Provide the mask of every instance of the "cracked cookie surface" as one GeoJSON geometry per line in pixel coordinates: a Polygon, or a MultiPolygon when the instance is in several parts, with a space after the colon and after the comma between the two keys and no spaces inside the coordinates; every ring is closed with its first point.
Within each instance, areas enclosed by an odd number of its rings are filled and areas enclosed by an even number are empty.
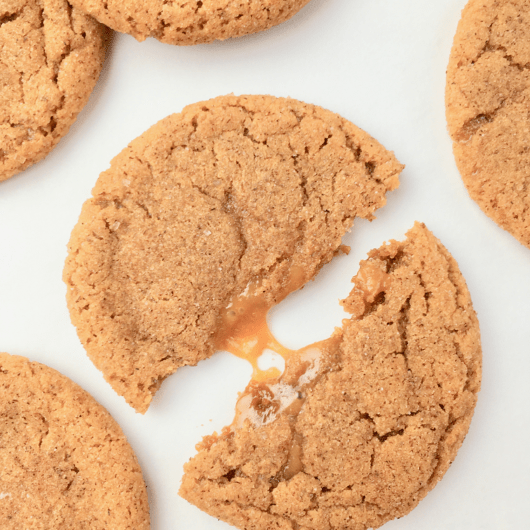
{"type": "Polygon", "coordinates": [[[198,447],[198,454],[185,465],[180,495],[211,515],[245,530],[336,530],[377,528],[389,520],[407,514],[440,480],[452,462],[468,430],[481,382],[481,353],[479,327],[467,287],[454,259],[436,238],[418,222],[402,242],[393,241],[369,253],[354,280],[355,286],[343,305],[353,315],[320,349],[319,363],[307,361],[308,348],[301,350],[300,358],[291,357],[281,378],[256,385],[251,383],[238,402],[236,421],[220,435],[207,436],[198,447]]]}
{"type": "Polygon", "coordinates": [[[112,161],[110,169],[102,173],[72,233],[64,274],[71,319],[88,354],[115,390],[140,412],[145,412],[161,381],[181,366],[192,365],[212,355],[216,349],[214,335],[222,322],[221,315],[231,300],[255,284],[270,306],[314,277],[339,249],[342,237],[356,217],[373,218],[373,212],[386,203],[385,193],[397,187],[402,165],[373,138],[336,114],[295,100],[261,96],[227,96],[186,107],[183,112],[162,120],[137,139],[112,161]]]}
{"type": "Polygon", "coordinates": [[[100,73],[104,57],[104,27],[78,9],[72,7],[64,0],[3,0],[0,4],[0,181],[5,180],[45,157],[66,133],[87,101],[100,73]]]}
{"type": "Polygon", "coordinates": [[[2,470],[0,477],[0,527],[5,530],[18,530],[22,528],[71,529],[101,530],[109,528],[117,530],[149,530],[149,510],[146,489],[138,462],[121,429],[104,408],[75,383],[51,368],[22,357],[0,353],[0,463],[2,470]]]}
{"type": "Polygon", "coordinates": [[[106,25],[117,31],[130,34],[140,41],[152,36],[168,44],[190,45],[237,37],[268,29],[287,20],[307,4],[310,0],[242,0],[235,2],[231,0],[189,0],[181,1],[151,0],[147,1],[129,0],[71,0],[73,4],[106,25]]]}
{"type": "Polygon", "coordinates": [[[446,98],[446,114],[457,165],[470,195],[487,215],[526,246],[530,248],[530,116],[528,111],[530,92],[530,0],[470,0],[464,10],[455,36],[447,73],[446,98]]]}

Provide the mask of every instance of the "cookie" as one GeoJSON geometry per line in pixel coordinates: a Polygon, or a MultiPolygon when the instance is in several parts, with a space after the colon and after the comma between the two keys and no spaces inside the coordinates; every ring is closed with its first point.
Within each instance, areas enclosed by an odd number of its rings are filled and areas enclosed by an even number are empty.
{"type": "Polygon", "coordinates": [[[530,119],[527,102],[530,95],[530,0],[470,0],[463,12],[455,37],[447,72],[446,99],[446,115],[457,165],[470,195],[487,215],[526,246],[530,248],[530,119]]]}
{"type": "Polygon", "coordinates": [[[113,530],[149,530],[149,510],[146,489],[138,462],[121,429],[104,408],[75,383],[51,368],[22,357],[0,353],[0,460],[2,471],[0,478],[0,527],[5,530],[19,530],[23,528],[113,530]]]}
{"type": "Polygon", "coordinates": [[[68,131],[87,101],[100,73],[105,53],[104,44],[105,28],[65,0],[4,0],[0,7],[0,181],[7,179],[45,157],[68,131]]]}
{"type": "Polygon", "coordinates": [[[373,138],[336,114],[298,101],[267,96],[226,96],[186,107],[181,114],[170,115],[135,140],[112,161],[110,169],[102,173],[72,233],[64,273],[71,319],[88,354],[110,384],[138,411],[144,413],[164,378],[183,365],[193,365],[219,350],[215,335],[225,320],[230,301],[253,286],[270,306],[315,276],[340,248],[342,235],[352,226],[355,217],[373,219],[373,212],[386,203],[385,193],[397,187],[402,165],[373,138]]]}
{"type": "Polygon", "coordinates": [[[164,0],[151,0],[147,2],[139,2],[135,0],[71,0],[73,4],[106,25],[117,31],[130,34],[140,41],[152,36],[168,44],[190,45],[237,37],[265,30],[287,20],[307,4],[310,0],[244,0],[236,2],[229,0],[207,0],[187,2],[168,2],[164,0]]]}
{"type": "Polygon", "coordinates": [[[209,514],[245,530],[291,529],[324,530],[377,528],[389,520],[407,514],[434,487],[448,469],[468,431],[481,381],[481,353],[479,327],[467,287],[454,259],[425,226],[417,223],[402,243],[394,241],[370,252],[353,281],[355,286],[343,305],[353,316],[328,340],[302,349],[288,359],[283,376],[263,382],[252,382],[238,400],[235,422],[219,435],[208,436],[198,446],[198,454],[186,464],[180,495],[209,514]]]}

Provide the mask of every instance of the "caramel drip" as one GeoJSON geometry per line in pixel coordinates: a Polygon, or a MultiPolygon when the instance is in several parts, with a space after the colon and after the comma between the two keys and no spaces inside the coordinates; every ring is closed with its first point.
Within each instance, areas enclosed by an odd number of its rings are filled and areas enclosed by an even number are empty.
{"type": "MultiPolygon", "coordinates": [[[[267,314],[272,305],[268,303],[259,283],[248,286],[244,293],[234,298],[220,317],[219,331],[214,339],[217,350],[224,350],[250,362],[253,367],[252,380],[237,401],[235,418],[231,426],[222,430],[225,435],[244,426],[246,422],[257,428],[271,423],[281,416],[288,419],[293,435],[286,462],[276,476],[270,479],[273,485],[293,477],[303,471],[303,436],[296,431],[296,421],[304,406],[307,394],[320,378],[340,365],[340,345],[343,334],[339,331],[334,333],[331,338],[308,346],[299,350],[287,349],[275,339],[267,325],[267,314]],[[267,348],[282,356],[285,361],[285,369],[282,375],[276,367],[263,372],[258,365],[258,359],[267,348]]],[[[355,279],[355,288],[362,296],[363,302],[373,302],[378,295],[389,287],[391,277],[375,263],[364,261],[355,279]]],[[[290,281],[278,301],[303,284],[303,274],[292,272],[290,281]]],[[[208,448],[216,441],[216,436],[204,438],[198,449],[208,448]]]]}
{"type": "Polygon", "coordinates": [[[275,477],[271,477],[271,484],[276,486],[279,482],[288,480],[304,470],[303,451],[304,436],[296,430],[296,423],[306,401],[307,393],[318,381],[323,375],[332,370],[338,365],[339,357],[339,348],[342,338],[341,333],[335,333],[331,338],[311,345],[294,352],[286,363],[286,368],[281,377],[277,377],[264,382],[251,381],[237,402],[235,418],[230,428],[232,430],[242,428],[247,421],[253,426],[258,428],[273,422],[280,417],[286,418],[291,426],[292,437],[286,461],[275,477]]]}
{"type": "Polygon", "coordinates": [[[227,351],[250,362],[253,368],[252,380],[257,381],[263,381],[280,376],[281,372],[276,368],[271,368],[265,371],[260,369],[258,365],[258,359],[266,349],[272,350],[286,360],[293,354],[293,350],[288,349],[279,343],[272,334],[267,323],[267,314],[271,306],[267,302],[263,294],[239,298],[232,302],[222,316],[220,331],[215,339],[216,349],[227,351]]]}
{"type": "Polygon", "coordinates": [[[329,339],[311,345],[293,352],[286,362],[286,369],[280,377],[270,378],[266,381],[260,381],[252,380],[239,398],[236,407],[236,414],[232,427],[237,428],[242,427],[247,419],[253,425],[257,427],[269,424],[281,415],[285,415],[291,424],[295,423],[305,401],[307,392],[319,379],[323,375],[337,365],[338,347],[342,338],[340,334],[336,334],[329,339]]]}
{"type": "Polygon", "coordinates": [[[289,480],[297,474],[303,470],[302,451],[303,437],[300,433],[295,433],[293,437],[292,445],[291,445],[287,462],[284,467],[282,471],[282,480],[289,480]]]}
{"type": "MultiPolygon", "coordinates": [[[[267,313],[273,304],[268,302],[260,282],[248,285],[244,292],[233,298],[221,315],[218,330],[214,340],[217,350],[227,351],[250,362],[253,368],[252,380],[240,397],[236,406],[236,415],[232,427],[241,427],[247,419],[255,426],[268,424],[280,414],[287,414],[291,422],[295,420],[305,400],[305,390],[322,372],[324,365],[328,365],[339,343],[336,335],[327,340],[315,343],[299,350],[292,350],[279,343],[272,334],[267,323],[267,313]],[[280,355],[285,361],[285,370],[283,374],[276,368],[261,370],[257,363],[264,350],[270,350],[280,355]]],[[[290,280],[275,299],[279,301],[305,283],[302,269],[291,268],[290,280]]]]}
{"type": "MultiPolygon", "coordinates": [[[[299,350],[292,350],[281,345],[272,334],[267,324],[267,314],[272,305],[267,300],[258,283],[249,287],[239,296],[234,298],[220,317],[219,331],[215,338],[216,349],[227,351],[250,362],[253,368],[252,380],[237,401],[235,418],[232,424],[225,432],[244,427],[246,421],[257,428],[275,421],[281,415],[287,418],[293,431],[293,437],[287,460],[277,476],[272,479],[273,483],[291,479],[303,470],[303,436],[296,432],[295,425],[306,399],[306,391],[315,384],[318,379],[335,365],[341,334],[336,334],[327,340],[315,343],[299,350]],[[276,368],[261,370],[258,365],[258,359],[267,348],[282,356],[285,361],[285,370],[283,374],[276,368]]],[[[291,274],[291,280],[284,291],[285,296],[302,284],[303,274],[291,274]]],[[[215,436],[205,438],[198,448],[207,448],[215,441],[215,436]]]]}
{"type": "MultiPolygon", "coordinates": [[[[261,370],[258,365],[258,360],[265,350],[271,350],[281,356],[286,362],[296,352],[279,343],[272,334],[267,323],[267,313],[274,304],[268,303],[259,282],[253,285],[249,284],[245,292],[233,298],[220,317],[219,331],[215,338],[216,350],[224,350],[250,362],[253,368],[252,380],[260,382],[279,377],[282,373],[276,368],[271,368],[267,370],[261,370]]],[[[290,276],[290,280],[277,298],[277,302],[281,301],[287,295],[304,284],[304,275],[301,269],[293,267],[290,276]]]]}

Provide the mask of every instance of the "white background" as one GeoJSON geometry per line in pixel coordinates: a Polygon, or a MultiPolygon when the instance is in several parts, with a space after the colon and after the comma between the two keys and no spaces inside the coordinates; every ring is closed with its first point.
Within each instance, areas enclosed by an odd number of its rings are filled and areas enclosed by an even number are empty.
{"type": "Polygon", "coordinates": [[[0,351],[23,355],[51,366],[77,382],[107,408],[122,427],[137,454],[148,486],[153,530],[217,530],[230,528],[177,497],[183,465],[194,453],[194,446],[203,436],[231,422],[238,391],[243,391],[251,375],[250,364],[223,352],[195,367],[182,369],[165,381],[146,416],[140,416],[117,396],[88,359],[70,323],[61,276],[70,232],[100,172],[107,168],[112,157],[155,122],[191,103],[229,93],[289,96],[333,110],[369,132],[406,164],[399,189],[388,195],[388,203],[373,222],[358,221],[343,242],[353,248],[349,256],[336,257],[309,286],[292,295],[270,313],[268,320],[279,340],[293,349],[328,337],[344,316],[337,301],[348,294],[351,280],[366,252],[391,238],[401,238],[417,219],[424,222],[438,236],[457,260],[468,284],[481,325],[484,359],[483,386],[469,434],[446,477],[411,514],[384,527],[390,530],[486,529],[497,530],[530,528],[530,420],[530,251],[486,217],[468,196],[454,163],[444,115],[445,72],[453,37],[465,0],[315,0],[288,22],[267,32],[222,43],[180,48],[149,40],[140,44],[127,35],[116,35],[99,82],[90,101],[67,136],[45,160],[0,185],[0,351]]]}

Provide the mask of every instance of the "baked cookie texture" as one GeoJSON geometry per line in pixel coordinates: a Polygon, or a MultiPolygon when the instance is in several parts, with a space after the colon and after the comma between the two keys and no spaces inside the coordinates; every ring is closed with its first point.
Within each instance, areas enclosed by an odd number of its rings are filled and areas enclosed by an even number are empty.
{"type": "Polygon", "coordinates": [[[149,530],[149,510],[146,489],[138,462],[121,429],[104,408],[76,384],[53,369],[22,357],[0,353],[0,463],[2,471],[0,475],[0,527],[6,530],[18,530],[26,528],[101,530],[111,528],[117,530],[149,530]]]}
{"type": "Polygon", "coordinates": [[[455,37],[447,72],[446,99],[446,114],[457,165],[470,195],[486,214],[525,245],[530,247],[530,134],[530,117],[528,113],[528,100],[530,93],[530,0],[470,0],[463,11],[455,37]]]}
{"type": "Polygon", "coordinates": [[[385,193],[397,187],[402,165],[373,138],[336,114],[298,101],[267,96],[227,96],[185,107],[184,111],[162,120],[137,139],[112,161],[110,169],[102,173],[72,233],[64,272],[70,316],[90,357],[112,386],[138,411],[145,412],[162,380],[181,366],[193,365],[215,353],[214,335],[220,323],[220,315],[232,298],[241,294],[253,282],[271,305],[309,280],[340,248],[342,235],[352,226],[354,217],[372,218],[375,210],[386,203],[385,193]]]}
{"type": "Polygon", "coordinates": [[[270,28],[287,20],[307,4],[309,0],[215,0],[172,2],[164,0],[71,0],[73,5],[95,17],[99,21],[117,31],[130,34],[140,41],[152,36],[165,43],[183,45],[192,45],[246,35],[270,28]]]}
{"type": "Polygon", "coordinates": [[[64,0],[3,0],[0,5],[0,181],[7,179],[45,157],[66,133],[87,101],[100,73],[105,55],[105,27],[64,0]]]}
{"type": "Polygon", "coordinates": [[[238,402],[236,421],[220,435],[207,436],[198,447],[198,454],[186,464],[180,495],[209,514],[245,530],[278,529],[336,530],[377,528],[392,519],[407,514],[434,487],[448,469],[468,431],[481,381],[481,353],[479,327],[466,284],[453,257],[425,227],[417,223],[402,243],[393,241],[371,252],[354,279],[355,287],[342,305],[353,314],[323,347],[318,364],[294,357],[288,360],[282,377],[261,385],[250,385],[238,402]]]}

